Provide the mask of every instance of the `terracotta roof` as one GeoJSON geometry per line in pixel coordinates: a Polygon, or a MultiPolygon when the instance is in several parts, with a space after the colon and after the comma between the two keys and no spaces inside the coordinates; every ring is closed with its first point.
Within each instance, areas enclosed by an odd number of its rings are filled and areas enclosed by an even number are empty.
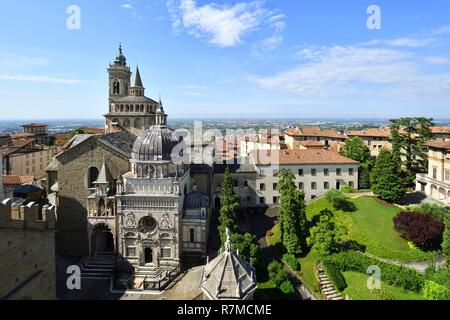
{"type": "Polygon", "coordinates": [[[287,135],[297,137],[305,136],[309,137],[313,136],[314,137],[326,137],[331,138],[346,139],[345,135],[339,133],[335,130],[327,129],[328,130],[323,130],[318,126],[303,126],[301,127],[289,129],[284,132],[287,135]]]}
{"type": "Polygon", "coordinates": [[[28,124],[22,125],[22,127],[45,127],[49,126],[47,124],[32,123],[28,124]]]}
{"type": "Polygon", "coordinates": [[[82,128],[80,129],[87,133],[98,134],[103,134],[105,133],[105,129],[103,128],[82,128]]]}
{"type": "Polygon", "coordinates": [[[22,176],[10,175],[6,175],[4,176],[3,177],[3,181],[5,186],[12,185],[16,185],[29,184],[34,182],[34,176],[22,176]]]}
{"type": "Polygon", "coordinates": [[[436,140],[432,141],[428,141],[427,140],[426,145],[432,148],[448,150],[450,150],[450,140],[436,140]]]}
{"type": "Polygon", "coordinates": [[[7,156],[13,153],[30,144],[34,142],[33,140],[16,140],[14,144],[3,150],[3,156],[7,156]]]}
{"type": "MultiPolygon", "coordinates": [[[[290,165],[313,164],[358,164],[358,161],[353,160],[349,158],[342,156],[338,153],[333,151],[322,149],[307,149],[303,150],[295,149],[287,149],[289,150],[267,151],[263,150],[257,151],[253,151],[250,156],[255,160],[258,165],[261,157],[264,157],[264,159],[271,159],[267,157],[273,157],[272,159],[277,160],[279,164],[290,165]],[[278,154],[273,154],[274,152],[278,152],[278,154]]],[[[266,164],[264,160],[263,160],[261,164],[266,164]]]]}
{"type": "Polygon", "coordinates": [[[31,137],[35,136],[33,135],[35,134],[27,133],[21,132],[23,133],[15,133],[10,135],[13,140],[25,139],[31,137]]]}
{"type": "Polygon", "coordinates": [[[390,138],[391,134],[391,132],[390,128],[370,128],[366,129],[357,131],[347,131],[346,134],[347,136],[352,137],[356,136],[361,137],[377,137],[390,138]]]}
{"type": "Polygon", "coordinates": [[[435,134],[450,134],[450,126],[435,126],[431,128],[432,133],[435,134]]]}
{"type": "Polygon", "coordinates": [[[303,141],[297,142],[300,144],[306,147],[325,147],[325,141],[305,140],[307,141],[303,141]]]}

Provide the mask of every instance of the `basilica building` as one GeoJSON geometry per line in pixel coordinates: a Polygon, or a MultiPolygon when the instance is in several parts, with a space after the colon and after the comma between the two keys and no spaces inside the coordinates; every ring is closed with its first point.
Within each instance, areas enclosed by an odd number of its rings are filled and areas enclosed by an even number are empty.
{"type": "Polygon", "coordinates": [[[179,273],[184,259],[206,260],[211,210],[209,197],[199,192],[191,176],[190,165],[182,162],[183,153],[173,153],[176,146],[183,143],[167,125],[167,116],[164,112],[162,104],[144,96],[144,90],[138,67],[132,76],[120,47],[119,54],[108,70],[110,79],[109,98],[109,112],[106,116],[105,135],[77,135],[64,146],[64,151],[55,157],[47,169],[49,198],[57,209],[58,219],[57,250],[59,254],[81,255],[86,257],[82,260],[82,275],[88,278],[111,277],[113,270],[123,270],[133,277],[132,288],[159,289],[179,273]]]}

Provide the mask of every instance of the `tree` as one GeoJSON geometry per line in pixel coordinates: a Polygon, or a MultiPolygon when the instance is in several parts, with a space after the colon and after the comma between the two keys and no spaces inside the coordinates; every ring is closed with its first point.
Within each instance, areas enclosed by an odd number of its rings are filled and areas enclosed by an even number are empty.
{"type": "Polygon", "coordinates": [[[268,266],[268,268],[269,278],[276,287],[280,287],[283,282],[288,281],[288,275],[286,271],[284,270],[284,266],[280,263],[276,261],[272,261],[268,266]]]}
{"type": "Polygon", "coordinates": [[[327,200],[334,208],[338,210],[349,211],[353,211],[355,210],[354,206],[341,191],[334,189],[332,189],[327,192],[325,196],[327,200]]]}
{"type": "Polygon", "coordinates": [[[424,143],[428,140],[432,139],[431,127],[433,126],[433,119],[427,118],[402,118],[400,119],[395,119],[390,121],[391,137],[394,156],[402,160],[403,164],[406,169],[407,173],[408,184],[413,184],[416,174],[419,173],[427,172],[428,166],[427,148],[424,143]]]}
{"type": "Polygon", "coordinates": [[[336,226],[333,214],[330,210],[326,209],[321,211],[320,215],[319,220],[316,226],[312,227],[310,231],[310,237],[307,239],[308,245],[313,246],[319,253],[323,255],[327,255],[338,252],[340,245],[340,235],[339,231],[336,226]]]}
{"type": "Polygon", "coordinates": [[[282,169],[279,173],[279,177],[278,190],[280,194],[280,218],[281,240],[288,253],[297,256],[301,254],[306,245],[306,212],[304,198],[304,193],[296,188],[294,175],[290,170],[282,169]]]}
{"type": "Polygon", "coordinates": [[[401,212],[393,218],[395,229],[407,240],[412,242],[419,247],[426,250],[438,249],[442,241],[442,237],[445,227],[445,225],[438,219],[426,213],[412,212],[401,212]]]}
{"type": "Polygon", "coordinates": [[[359,169],[359,189],[366,189],[370,188],[370,179],[369,177],[371,168],[373,167],[373,161],[370,150],[368,147],[360,137],[354,137],[346,141],[344,146],[340,151],[341,155],[360,162],[359,169]]]}
{"type": "Polygon", "coordinates": [[[240,206],[239,199],[234,191],[233,186],[233,179],[229,167],[227,167],[225,171],[224,179],[221,190],[221,204],[219,220],[219,229],[222,245],[226,242],[226,229],[229,228],[232,233],[237,233],[238,229],[237,217],[236,213],[240,206]]]}
{"type": "Polygon", "coordinates": [[[232,243],[234,248],[245,261],[250,262],[253,266],[257,266],[259,264],[261,255],[261,249],[259,244],[255,236],[249,233],[245,233],[244,235],[234,233],[231,237],[232,243]]]}
{"type": "Polygon", "coordinates": [[[364,163],[371,162],[372,160],[370,149],[368,147],[360,137],[354,137],[345,141],[345,145],[340,149],[340,154],[344,156],[360,162],[361,164],[364,163]]]}
{"type": "Polygon", "coordinates": [[[405,193],[405,183],[401,171],[399,160],[389,149],[382,148],[371,173],[371,187],[373,192],[381,199],[391,202],[397,202],[405,193]]]}

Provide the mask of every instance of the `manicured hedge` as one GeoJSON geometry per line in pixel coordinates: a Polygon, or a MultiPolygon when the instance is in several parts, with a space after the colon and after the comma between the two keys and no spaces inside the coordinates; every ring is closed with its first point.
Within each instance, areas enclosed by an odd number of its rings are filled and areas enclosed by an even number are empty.
{"type": "Polygon", "coordinates": [[[381,271],[381,280],[387,284],[405,289],[411,291],[420,292],[424,285],[424,277],[414,270],[382,262],[354,251],[350,251],[346,252],[343,252],[323,258],[323,263],[328,265],[331,264],[341,272],[350,271],[360,272],[366,274],[369,266],[378,266],[381,271]]]}
{"type": "Polygon", "coordinates": [[[343,276],[339,270],[333,264],[326,262],[321,264],[323,265],[324,270],[328,276],[328,277],[338,291],[342,292],[347,286],[347,284],[343,276]]]}
{"type": "Polygon", "coordinates": [[[283,261],[287,263],[294,271],[299,271],[301,270],[301,266],[299,261],[292,255],[288,254],[285,254],[283,257],[283,261]]]}

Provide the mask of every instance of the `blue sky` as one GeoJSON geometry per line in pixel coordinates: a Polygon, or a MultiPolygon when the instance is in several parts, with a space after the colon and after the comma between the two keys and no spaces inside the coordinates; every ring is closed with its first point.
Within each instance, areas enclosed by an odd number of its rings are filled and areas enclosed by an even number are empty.
{"type": "Polygon", "coordinates": [[[282,118],[297,117],[388,117],[421,115],[450,119],[450,2],[446,0],[423,1],[337,0],[294,1],[284,0],[248,1],[166,0],[77,0],[69,1],[39,0],[0,0],[0,119],[99,118],[107,111],[107,67],[114,59],[120,41],[132,69],[138,63],[148,97],[156,98],[161,94],[167,111],[172,118],[189,117],[199,118],[214,117],[273,117],[282,118]],[[66,27],[68,6],[75,4],[81,9],[81,29],[70,30],[66,27]],[[381,9],[381,30],[369,30],[366,24],[368,7],[374,4],[381,9]]]}

